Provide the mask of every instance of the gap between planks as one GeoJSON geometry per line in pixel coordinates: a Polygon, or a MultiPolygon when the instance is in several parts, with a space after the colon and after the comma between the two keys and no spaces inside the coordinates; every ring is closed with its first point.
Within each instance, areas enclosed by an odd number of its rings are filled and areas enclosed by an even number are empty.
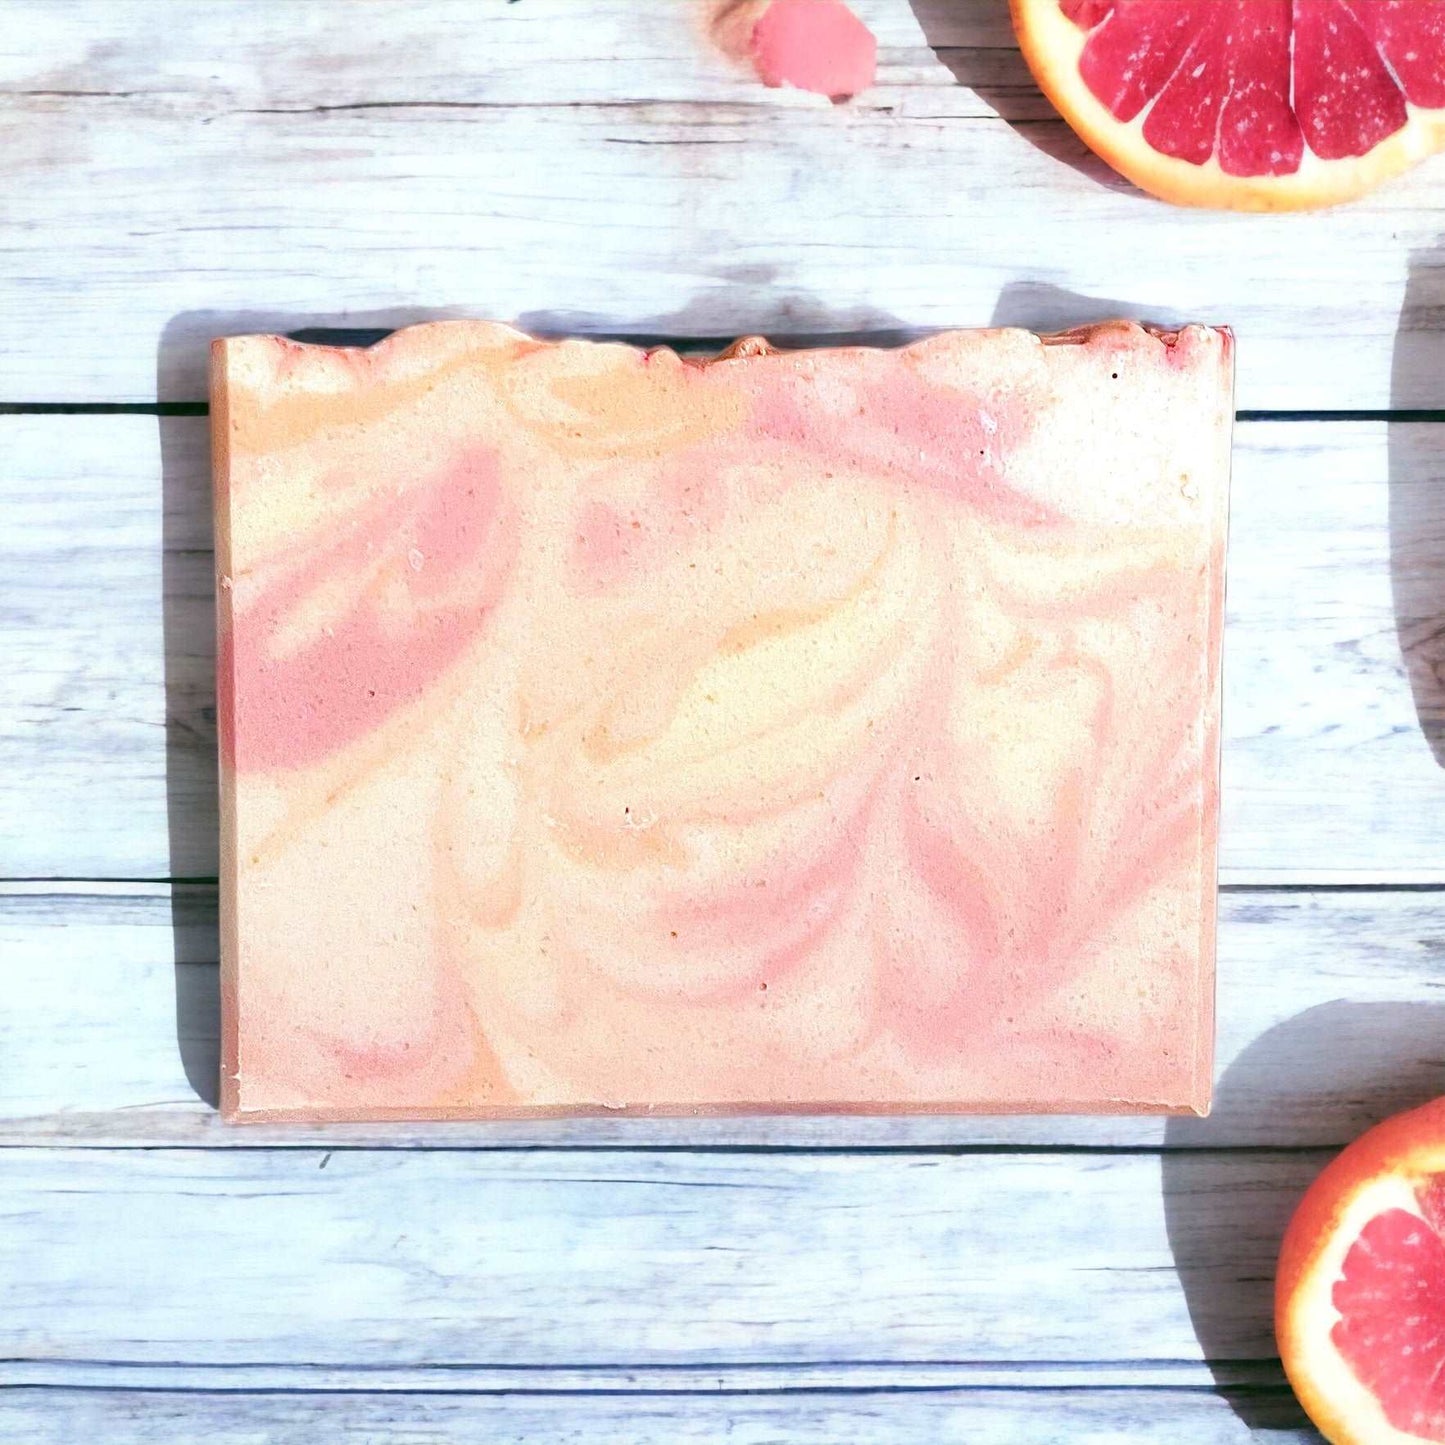
{"type": "MultiPolygon", "coordinates": [[[[210,409],[207,401],[181,401],[146,403],[108,402],[79,403],[73,402],[12,401],[0,403],[0,415],[208,417],[210,409]]],[[[1445,409],[1397,408],[1298,410],[1241,409],[1235,412],[1236,423],[1267,422],[1333,423],[1374,422],[1405,424],[1445,423],[1445,409]]],[[[679,350],[723,348],[728,343],[719,338],[689,343],[674,339],[666,341],[620,335],[585,335],[585,339],[600,342],[615,341],[628,344],[669,346],[679,350]]],[[[896,342],[819,338],[808,343],[815,346],[847,344],[860,345],[892,345],[896,342]]]]}
{"type": "MultiPolygon", "coordinates": [[[[215,875],[178,876],[84,877],[57,875],[0,875],[0,895],[28,893],[61,897],[128,892],[137,888],[162,888],[188,886],[218,888],[220,879],[215,875]]],[[[1362,882],[1308,881],[1269,882],[1265,881],[1225,881],[1216,885],[1221,895],[1278,894],[1333,894],[1426,893],[1445,892],[1445,881],[1382,880],[1362,882]]]]}

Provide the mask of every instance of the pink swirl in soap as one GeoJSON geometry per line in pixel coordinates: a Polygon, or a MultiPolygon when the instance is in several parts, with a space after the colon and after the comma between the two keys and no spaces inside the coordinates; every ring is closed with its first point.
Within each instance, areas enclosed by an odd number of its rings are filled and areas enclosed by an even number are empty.
{"type": "Polygon", "coordinates": [[[232,580],[237,591],[235,625],[221,639],[223,743],[241,770],[301,766],[359,738],[421,695],[457,658],[480,628],[503,585],[510,553],[496,456],[489,451],[475,451],[456,460],[444,472],[371,499],[334,534],[331,528],[295,542],[249,579],[232,580]]]}

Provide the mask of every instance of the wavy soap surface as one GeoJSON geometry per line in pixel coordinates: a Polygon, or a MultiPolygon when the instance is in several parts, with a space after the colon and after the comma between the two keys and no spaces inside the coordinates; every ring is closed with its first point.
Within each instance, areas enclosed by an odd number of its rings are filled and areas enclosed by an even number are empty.
{"type": "Polygon", "coordinates": [[[417,1118],[543,1110],[1183,1110],[1207,1108],[1211,1071],[1219,657],[1232,363],[1229,334],[1197,326],[1159,336],[1121,322],[1043,341],[1024,331],[955,332],[896,351],[845,349],[779,354],[754,341],[705,366],[609,343],[541,343],[497,324],[445,323],[403,331],[365,352],[253,336],[216,343],[214,381],[222,735],[224,1108],[232,1118],[417,1118]]]}

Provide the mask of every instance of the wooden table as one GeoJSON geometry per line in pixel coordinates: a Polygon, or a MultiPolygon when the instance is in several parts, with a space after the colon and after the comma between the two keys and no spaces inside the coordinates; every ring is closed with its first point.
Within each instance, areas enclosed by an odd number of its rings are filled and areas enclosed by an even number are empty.
{"type": "Polygon", "coordinates": [[[518,1441],[1295,1441],[1312,1439],[1282,1381],[1268,1318],[1272,1268],[1282,1222],[1330,1151],[1382,1115],[1445,1089],[1445,158],[1336,214],[1273,218],[1184,213],[1145,199],[1085,155],[1027,81],[1001,0],[856,0],[882,42],[879,86],[846,106],[763,89],[702,44],[695,0],[10,0],[0,32],[0,872],[0,1392],[0,1439],[31,1442],[518,1441]],[[217,1124],[213,613],[203,372],[206,340],[221,332],[379,326],[460,314],[513,318],[534,329],[670,337],[882,335],[995,320],[1046,328],[1112,314],[1233,323],[1239,334],[1241,412],[1229,573],[1218,1108],[1212,1119],[604,1120],[483,1126],[232,1130],[217,1124]]]}

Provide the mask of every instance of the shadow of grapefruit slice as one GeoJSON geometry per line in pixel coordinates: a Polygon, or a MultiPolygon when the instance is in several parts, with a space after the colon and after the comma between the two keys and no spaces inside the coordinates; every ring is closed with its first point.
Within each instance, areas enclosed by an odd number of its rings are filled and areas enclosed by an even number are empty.
{"type": "Polygon", "coordinates": [[[1040,86],[1089,147],[1139,187],[1166,200],[1189,205],[1261,211],[1323,207],[1358,196],[1445,146],[1445,0],[1011,0],[1020,46],[1040,86]]]}
{"type": "Polygon", "coordinates": [[[1445,1441],[1445,1098],[1382,1123],[1344,1150],[1309,1188],[1285,1234],[1276,1283],[1276,1332],[1285,1370],[1307,1412],[1332,1445],[1407,1445],[1445,1441]]]}

